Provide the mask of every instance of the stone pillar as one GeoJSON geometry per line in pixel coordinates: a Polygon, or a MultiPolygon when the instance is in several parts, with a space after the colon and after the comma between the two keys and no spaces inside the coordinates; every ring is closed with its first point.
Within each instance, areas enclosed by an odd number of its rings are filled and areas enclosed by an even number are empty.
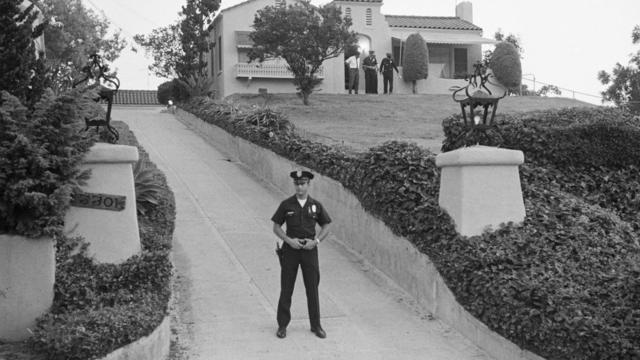
{"type": "Polygon", "coordinates": [[[468,236],[479,235],[489,226],[495,229],[502,223],[512,222],[519,223],[524,220],[525,212],[519,175],[518,166],[524,162],[524,156],[521,151],[482,146],[473,146],[439,154],[436,158],[436,165],[442,169],[439,197],[439,205],[448,212],[455,222],[456,230],[462,235],[468,236]]]}
{"type": "Polygon", "coordinates": [[[98,208],[72,206],[65,216],[65,232],[71,232],[69,236],[83,236],[89,244],[89,255],[94,256],[98,262],[113,263],[120,263],[131,256],[140,252],[141,248],[137,218],[135,190],[132,166],[138,161],[138,149],[132,146],[97,143],[86,156],[82,165],[82,169],[91,169],[91,176],[87,183],[82,189],[86,193],[92,195],[91,203],[98,208]],[[101,195],[124,196],[124,209],[115,212],[112,207],[114,201],[107,197],[101,197],[105,200],[100,204],[101,195]]]}
{"type": "Polygon", "coordinates": [[[55,265],[55,256],[54,243],[51,238],[40,238],[34,239],[21,236],[0,234],[0,340],[9,341],[22,341],[30,336],[28,329],[34,327],[36,318],[47,312],[52,304],[54,295],[55,265]]]}

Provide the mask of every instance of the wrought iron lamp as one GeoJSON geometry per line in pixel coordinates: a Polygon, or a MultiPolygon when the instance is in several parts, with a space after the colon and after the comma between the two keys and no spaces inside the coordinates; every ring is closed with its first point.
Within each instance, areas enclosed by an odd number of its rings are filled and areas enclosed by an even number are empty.
{"type": "Polygon", "coordinates": [[[115,76],[107,74],[109,70],[108,66],[102,62],[101,56],[97,54],[92,54],[88,63],[82,68],[82,72],[86,76],[73,84],[74,88],[81,83],[91,81],[95,82],[92,86],[99,86],[99,96],[96,101],[104,100],[107,101],[107,111],[105,119],[85,119],[85,132],[91,126],[96,126],[96,130],[100,126],[104,126],[112,136],[111,142],[114,143],[119,139],[119,134],[117,130],[110,125],[110,120],[112,106],[114,97],[120,86],[120,80],[115,76]],[[111,87],[104,86],[101,82],[111,85],[111,87]]]}
{"type": "Polygon", "coordinates": [[[468,84],[455,90],[452,95],[454,101],[460,104],[465,126],[487,126],[492,125],[499,100],[503,98],[507,95],[507,91],[502,85],[490,81],[491,73],[486,71],[486,69],[481,62],[477,62],[474,66],[474,73],[467,76],[468,84]],[[504,92],[499,95],[494,93],[496,89],[492,92],[487,85],[491,85],[504,92]],[[479,106],[482,110],[482,112],[476,110],[479,106]],[[491,113],[491,117],[489,119],[489,113],[491,113]],[[469,108],[467,115],[467,107],[469,108]]]}

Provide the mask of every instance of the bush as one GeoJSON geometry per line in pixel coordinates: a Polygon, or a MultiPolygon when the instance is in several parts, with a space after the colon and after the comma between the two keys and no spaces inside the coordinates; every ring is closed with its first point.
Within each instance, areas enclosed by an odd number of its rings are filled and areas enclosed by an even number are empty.
{"type": "Polygon", "coordinates": [[[402,76],[405,81],[411,81],[413,84],[413,93],[416,94],[416,81],[428,78],[428,67],[429,59],[427,46],[425,41],[419,33],[416,33],[411,35],[407,38],[406,43],[405,56],[403,60],[403,72],[402,76]]]}
{"type": "MultiPolygon", "coordinates": [[[[636,134],[623,135],[635,127],[633,120],[610,109],[581,110],[570,109],[498,118],[499,126],[488,132],[467,132],[460,124],[460,118],[445,119],[446,151],[477,142],[524,148],[527,162],[521,169],[523,192],[527,217],[521,226],[509,224],[493,232],[469,238],[458,235],[449,216],[439,208],[437,200],[439,173],[429,152],[414,145],[391,141],[361,154],[348,153],[301,138],[295,131],[262,130],[238,120],[239,109],[200,99],[185,104],[186,109],[236,135],[255,142],[300,164],[338,180],[358,197],[365,209],[383,220],[396,234],[406,237],[431,258],[461,305],[490,328],[522,347],[550,359],[636,360],[640,357],[640,249],[633,223],[590,198],[599,194],[576,195],[564,189],[574,187],[585,189],[595,182],[603,182],[611,191],[618,190],[618,206],[637,219],[638,206],[631,206],[637,197],[638,167],[629,166],[615,170],[625,172],[613,180],[608,168],[599,173],[593,164],[606,164],[608,160],[593,160],[586,154],[597,154],[608,138],[600,134],[607,118],[609,132],[626,145],[621,147],[617,167],[637,161],[636,134]],[[574,129],[583,136],[573,139],[575,135],[562,133],[574,129]],[[588,183],[580,183],[589,175],[594,178],[588,183]]],[[[613,150],[599,153],[606,159],[615,158],[613,150]]],[[[613,201],[613,194],[601,202],[613,201]]]]}
{"type": "Polygon", "coordinates": [[[522,70],[519,52],[514,45],[508,42],[499,42],[496,46],[490,61],[489,66],[499,83],[509,89],[514,90],[518,89],[521,83],[522,77],[522,70]]]}
{"type": "Polygon", "coordinates": [[[65,212],[68,208],[71,195],[78,187],[79,183],[88,177],[88,173],[80,171],[79,166],[84,155],[96,139],[80,132],[86,115],[95,111],[102,111],[100,107],[91,100],[91,94],[75,91],[58,97],[48,92],[35,106],[33,110],[29,110],[22,105],[19,100],[3,90],[0,95],[0,175],[0,217],[3,221],[0,225],[0,232],[35,237],[47,234],[50,235],[61,229],[65,212]]]}
{"type": "Polygon", "coordinates": [[[173,98],[172,94],[172,90],[173,86],[172,81],[168,81],[159,85],[157,89],[157,99],[159,103],[163,105],[167,105],[169,100],[173,98]]]}
{"type": "Polygon", "coordinates": [[[191,90],[187,83],[178,79],[174,79],[158,86],[157,95],[159,103],[165,105],[168,103],[168,100],[172,100],[174,104],[186,101],[191,98],[191,90]]]}

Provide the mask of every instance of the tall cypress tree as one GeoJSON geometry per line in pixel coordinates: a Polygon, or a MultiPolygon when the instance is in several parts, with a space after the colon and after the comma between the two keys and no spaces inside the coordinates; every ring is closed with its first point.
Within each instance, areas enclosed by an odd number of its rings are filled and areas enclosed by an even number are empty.
{"type": "Polygon", "coordinates": [[[417,80],[426,79],[428,76],[428,65],[429,61],[427,45],[425,40],[418,32],[409,36],[406,41],[405,55],[403,61],[403,79],[406,81],[411,81],[413,86],[412,90],[414,94],[417,93],[417,80]]]}
{"type": "Polygon", "coordinates": [[[19,7],[23,0],[0,0],[0,90],[6,90],[28,105],[33,105],[41,95],[43,90],[44,70],[42,62],[36,59],[34,39],[42,35],[46,22],[33,28],[37,17],[37,13],[33,4],[23,11],[19,7]]]}

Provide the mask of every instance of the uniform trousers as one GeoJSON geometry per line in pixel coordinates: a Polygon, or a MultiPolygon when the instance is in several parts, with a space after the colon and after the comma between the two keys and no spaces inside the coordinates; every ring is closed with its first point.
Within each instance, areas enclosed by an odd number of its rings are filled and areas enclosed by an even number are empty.
{"type": "Polygon", "coordinates": [[[318,287],[320,279],[318,256],[318,249],[306,250],[302,249],[298,250],[291,248],[286,242],[283,246],[283,255],[281,263],[281,289],[277,312],[277,320],[279,327],[287,327],[291,319],[291,315],[290,310],[293,292],[299,266],[302,270],[303,279],[306,292],[307,302],[310,324],[312,329],[320,326],[320,316],[318,287]]]}
{"type": "Polygon", "coordinates": [[[384,94],[390,93],[388,94],[391,94],[393,90],[393,71],[387,71],[383,72],[383,78],[384,86],[383,84],[384,94]]]}

